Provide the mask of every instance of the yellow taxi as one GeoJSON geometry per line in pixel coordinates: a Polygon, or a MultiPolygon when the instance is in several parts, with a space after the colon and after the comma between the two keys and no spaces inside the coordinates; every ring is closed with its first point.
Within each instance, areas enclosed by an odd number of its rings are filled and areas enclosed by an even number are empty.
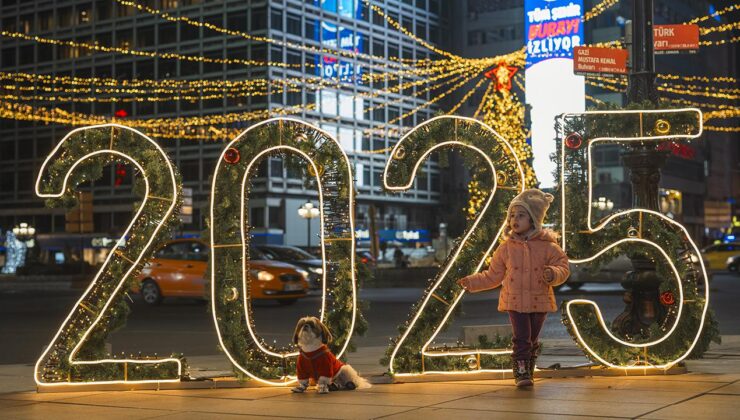
{"type": "MultiPolygon", "coordinates": [[[[209,275],[207,271],[209,248],[204,242],[196,239],[176,239],[168,242],[154,254],[154,258],[143,268],[134,292],[139,292],[146,303],[154,305],[160,303],[166,297],[205,298],[209,275]]],[[[253,299],[275,299],[281,304],[291,304],[307,295],[307,272],[289,264],[270,260],[260,251],[252,247],[250,251],[250,269],[249,276],[250,294],[253,299]]]]}
{"type": "Polygon", "coordinates": [[[731,243],[716,244],[705,247],[701,252],[708,269],[713,270],[727,270],[727,263],[729,258],[740,254],[740,242],[733,242],[731,243]]]}

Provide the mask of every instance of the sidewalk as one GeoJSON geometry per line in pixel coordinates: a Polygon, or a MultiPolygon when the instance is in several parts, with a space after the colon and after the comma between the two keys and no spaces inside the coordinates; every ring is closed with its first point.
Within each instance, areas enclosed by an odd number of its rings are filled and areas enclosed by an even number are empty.
{"type": "MultiPolygon", "coordinates": [[[[201,419],[235,417],[306,418],[368,418],[423,419],[542,418],[562,418],[574,416],[667,419],[732,418],[740,411],[740,336],[723,336],[723,345],[713,347],[703,360],[687,362],[689,374],[640,377],[595,377],[552,379],[537,379],[533,389],[517,390],[509,380],[391,384],[376,384],[370,389],[319,395],[313,392],[297,395],[284,388],[241,388],[104,392],[35,393],[31,365],[0,365],[0,412],[4,419],[48,418],[59,419],[102,418],[194,418],[201,419]]],[[[558,341],[546,343],[548,349],[542,359],[544,366],[549,362],[573,363],[583,359],[572,344],[558,341]]],[[[377,357],[384,349],[370,347],[352,355],[350,362],[366,375],[382,372],[383,368],[377,364],[377,357]]],[[[206,366],[208,370],[230,369],[223,355],[191,358],[191,366],[206,366]]]]}

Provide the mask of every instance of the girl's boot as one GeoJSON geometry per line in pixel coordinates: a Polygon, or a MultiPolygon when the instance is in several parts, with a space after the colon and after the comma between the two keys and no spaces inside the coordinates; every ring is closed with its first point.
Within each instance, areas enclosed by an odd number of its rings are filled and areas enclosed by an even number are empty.
{"type": "Polygon", "coordinates": [[[541,350],[541,345],[538,341],[538,343],[534,345],[532,351],[532,355],[529,361],[529,375],[532,380],[534,379],[534,372],[537,358],[541,350]]]}
{"type": "Polygon", "coordinates": [[[533,383],[529,371],[529,360],[512,360],[512,366],[514,377],[516,387],[524,387],[533,385],[533,383]]]}

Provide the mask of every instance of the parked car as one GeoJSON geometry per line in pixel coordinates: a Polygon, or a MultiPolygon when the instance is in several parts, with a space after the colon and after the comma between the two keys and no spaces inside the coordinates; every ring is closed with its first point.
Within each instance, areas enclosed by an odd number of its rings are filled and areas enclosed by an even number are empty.
{"type": "MultiPolygon", "coordinates": [[[[137,291],[141,293],[144,301],[149,304],[158,304],[166,297],[181,297],[204,298],[208,275],[207,270],[209,247],[202,241],[191,239],[172,240],[155,252],[154,258],[145,266],[140,276],[137,291]]],[[[253,299],[275,299],[281,304],[291,304],[305,296],[308,287],[307,272],[290,264],[271,260],[256,248],[251,248],[250,253],[250,294],[253,299]]]]}
{"type": "Polygon", "coordinates": [[[723,270],[727,269],[728,258],[738,255],[740,255],[740,242],[734,242],[730,243],[718,244],[707,246],[701,251],[708,269],[713,270],[723,270]]]}
{"type": "Polygon", "coordinates": [[[374,268],[376,263],[376,259],[375,259],[370,251],[365,249],[356,249],[356,262],[359,263],[366,264],[370,268],[374,268]]]}
{"type": "Polygon", "coordinates": [[[423,248],[416,248],[412,249],[406,254],[408,258],[410,268],[411,267],[430,267],[436,265],[435,251],[430,247],[425,247],[423,248]]]}
{"type": "Polygon", "coordinates": [[[740,255],[734,255],[736,256],[728,257],[727,262],[727,270],[736,273],[740,273],[740,255]]]}
{"type": "Polygon", "coordinates": [[[631,261],[626,255],[621,255],[616,258],[605,265],[598,271],[593,274],[586,265],[580,265],[570,264],[571,274],[565,285],[574,290],[580,289],[584,283],[618,283],[622,281],[626,273],[633,269],[631,261]]]}
{"type": "Polygon", "coordinates": [[[263,253],[269,260],[279,261],[291,264],[301,268],[308,272],[308,283],[310,288],[315,289],[320,289],[322,280],[323,270],[322,260],[307,252],[299,248],[291,246],[273,245],[255,245],[254,247],[263,253]]]}
{"type": "MultiPolygon", "coordinates": [[[[429,267],[437,265],[437,262],[435,258],[435,250],[431,247],[424,247],[422,248],[400,248],[403,253],[405,259],[408,267],[429,267]]],[[[385,261],[395,262],[394,253],[395,255],[395,247],[390,247],[385,251],[384,260],[385,261]]]]}

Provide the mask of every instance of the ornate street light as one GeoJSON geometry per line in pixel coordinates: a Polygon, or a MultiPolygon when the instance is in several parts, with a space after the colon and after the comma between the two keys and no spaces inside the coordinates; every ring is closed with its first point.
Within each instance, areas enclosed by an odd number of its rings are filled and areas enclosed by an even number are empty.
{"type": "Polygon", "coordinates": [[[310,229],[311,219],[315,218],[320,216],[320,212],[318,208],[314,207],[313,203],[307,200],[298,210],[299,216],[307,220],[307,248],[310,249],[311,245],[311,234],[310,229]]]}
{"type": "Polygon", "coordinates": [[[21,223],[12,229],[13,232],[17,240],[24,242],[29,248],[34,246],[33,240],[36,231],[35,228],[27,223],[21,223]]]}
{"type": "Polygon", "coordinates": [[[601,211],[608,211],[612,210],[614,206],[614,202],[604,197],[599,197],[598,200],[592,203],[592,206],[597,209],[601,211]]]}

